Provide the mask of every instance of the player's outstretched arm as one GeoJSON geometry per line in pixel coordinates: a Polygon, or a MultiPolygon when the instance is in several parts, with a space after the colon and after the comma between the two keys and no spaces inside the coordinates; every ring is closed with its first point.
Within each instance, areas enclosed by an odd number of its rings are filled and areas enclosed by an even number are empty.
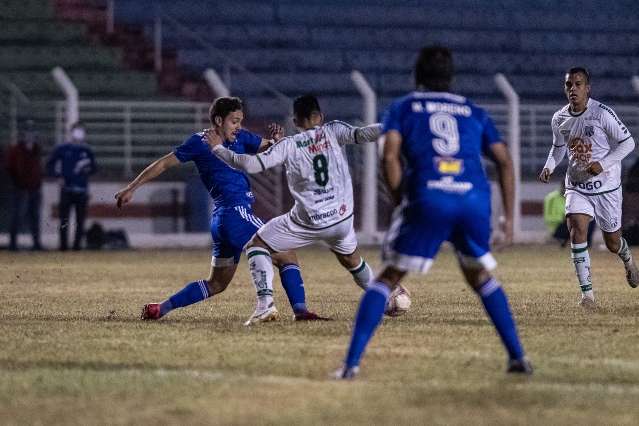
{"type": "Polygon", "coordinates": [[[395,130],[391,130],[386,133],[386,140],[384,145],[383,158],[383,175],[392,197],[396,205],[401,202],[401,188],[402,172],[401,153],[402,137],[400,133],[395,130]]]}
{"type": "Polygon", "coordinates": [[[490,146],[492,157],[495,161],[502,198],[503,207],[505,222],[503,223],[504,239],[502,242],[503,245],[508,245],[512,243],[513,239],[513,220],[515,183],[513,163],[507,147],[505,143],[495,143],[490,146]]]}
{"type": "Polygon", "coordinates": [[[354,143],[363,143],[376,142],[379,138],[381,134],[382,125],[379,123],[375,123],[364,127],[354,128],[354,143]]]}
{"type": "Polygon", "coordinates": [[[329,127],[334,133],[338,143],[342,145],[347,144],[357,144],[377,141],[381,134],[382,127],[380,123],[376,123],[362,127],[354,127],[346,123],[339,121],[332,121],[325,126],[329,127]]]}
{"type": "Polygon", "coordinates": [[[114,196],[116,200],[118,208],[127,203],[132,199],[134,191],[145,183],[155,178],[161,174],[166,170],[180,163],[174,153],[170,153],[155,161],[148,166],[132,181],[124,188],[118,191],[114,196]]]}
{"type": "Polygon", "coordinates": [[[244,154],[238,154],[224,147],[221,137],[215,131],[206,131],[205,134],[209,145],[213,153],[219,158],[231,167],[238,169],[251,174],[259,173],[267,169],[283,163],[286,155],[284,143],[279,143],[274,145],[265,152],[254,155],[244,154]]]}

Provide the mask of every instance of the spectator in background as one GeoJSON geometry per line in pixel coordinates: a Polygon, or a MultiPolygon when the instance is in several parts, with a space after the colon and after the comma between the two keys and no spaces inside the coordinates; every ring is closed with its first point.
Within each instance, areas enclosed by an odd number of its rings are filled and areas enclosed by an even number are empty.
{"type": "Polygon", "coordinates": [[[12,207],[10,229],[10,239],[9,250],[14,251],[18,250],[17,238],[22,224],[22,219],[26,212],[32,236],[32,250],[41,250],[40,229],[41,187],[42,182],[41,149],[38,143],[36,135],[33,129],[33,122],[30,120],[25,123],[25,128],[19,135],[17,143],[8,149],[6,160],[6,168],[13,184],[11,199],[12,199],[12,207]]]}
{"type": "Polygon", "coordinates": [[[68,234],[69,216],[71,208],[75,206],[76,228],[73,250],[81,250],[84,231],[84,225],[89,197],[88,188],[89,176],[95,173],[96,167],[93,153],[91,149],[85,142],[86,133],[83,124],[79,122],[71,126],[69,142],[60,145],[55,148],[47,162],[47,172],[49,176],[62,178],[59,206],[60,228],[59,232],[60,238],[59,248],[62,252],[68,249],[68,234]]]}

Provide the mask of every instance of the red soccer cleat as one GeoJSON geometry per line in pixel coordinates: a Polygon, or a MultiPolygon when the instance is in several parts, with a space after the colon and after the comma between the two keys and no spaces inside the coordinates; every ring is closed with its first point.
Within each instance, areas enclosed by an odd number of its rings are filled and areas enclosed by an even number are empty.
{"type": "Polygon", "coordinates": [[[142,310],[141,317],[142,320],[156,320],[161,318],[161,312],[159,303],[152,303],[144,305],[142,310]]]}
{"type": "Polygon", "coordinates": [[[303,311],[295,313],[294,318],[295,321],[329,321],[333,319],[327,317],[323,317],[313,312],[309,311],[303,311]]]}

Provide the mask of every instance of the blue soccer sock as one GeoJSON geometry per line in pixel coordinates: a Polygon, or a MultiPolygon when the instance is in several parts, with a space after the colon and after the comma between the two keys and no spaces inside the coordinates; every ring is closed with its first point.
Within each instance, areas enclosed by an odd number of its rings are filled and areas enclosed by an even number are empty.
{"type": "Polygon", "coordinates": [[[369,341],[372,337],[383,316],[387,300],[391,290],[384,284],[380,282],[371,282],[364,294],[361,300],[357,314],[351,341],[345,362],[347,369],[359,365],[360,359],[369,341]]]}
{"type": "Polygon", "coordinates": [[[208,286],[206,280],[199,280],[188,284],[182,289],[160,304],[160,310],[161,316],[165,315],[172,310],[178,308],[187,306],[198,302],[210,297],[208,286]]]}
{"type": "Polygon", "coordinates": [[[290,305],[295,313],[307,311],[305,300],[305,289],[299,266],[293,263],[289,263],[281,266],[279,270],[280,279],[283,287],[287,295],[290,305]]]}
{"type": "Polygon", "coordinates": [[[518,337],[515,323],[511,313],[506,295],[499,283],[495,278],[489,278],[477,291],[484,305],[486,311],[493,323],[511,359],[520,359],[524,357],[524,352],[518,337]]]}

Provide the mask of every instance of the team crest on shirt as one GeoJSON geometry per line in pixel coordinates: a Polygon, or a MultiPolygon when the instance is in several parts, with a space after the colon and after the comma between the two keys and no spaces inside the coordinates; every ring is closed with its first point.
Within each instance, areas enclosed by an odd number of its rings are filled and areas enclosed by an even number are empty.
{"type": "Polygon", "coordinates": [[[339,214],[340,216],[345,214],[347,208],[345,204],[342,204],[339,209],[339,214]]]}
{"type": "Polygon", "coordinates": [[[594,126],[588,125],[584,127],[584,132],[585,136],[590,137],[592,137],[594,134],[594,126]]]}

